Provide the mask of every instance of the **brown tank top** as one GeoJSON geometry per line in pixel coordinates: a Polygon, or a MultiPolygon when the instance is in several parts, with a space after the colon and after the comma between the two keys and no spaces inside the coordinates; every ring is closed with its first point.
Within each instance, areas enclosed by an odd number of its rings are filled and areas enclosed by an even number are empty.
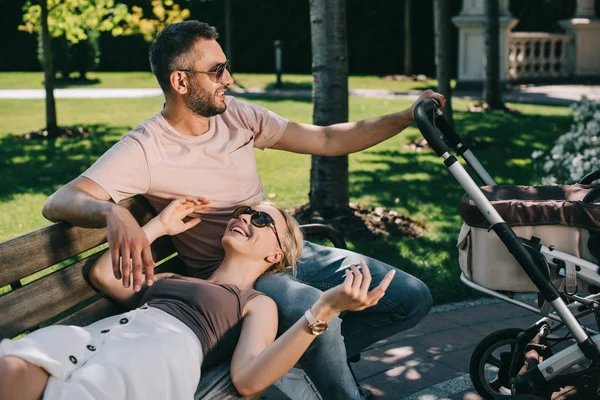
{"type": "Polygon", "coordinates": [[[242,312],[246,302],[262,293],[255,290],[240,290],[236,285],[222,284],[215,284],[193,278],[174,275],[169,278],[159,280],[146,290],[139,304],[147,304],[152,307],[160,309],[182,321],[196,334],[201,343],[204,356],[202,368],[207,368],[227,359],[231,358],[240,335],[242,322],[242,312]]]}

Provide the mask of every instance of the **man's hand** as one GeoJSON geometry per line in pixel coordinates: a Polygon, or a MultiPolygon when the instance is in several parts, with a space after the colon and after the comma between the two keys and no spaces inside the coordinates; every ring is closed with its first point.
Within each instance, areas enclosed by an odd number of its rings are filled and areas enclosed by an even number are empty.
{"type": "Polygon", "coordinates": [[[438,101],[442,110],[444,109],[446,103],[446,99],[443,95],[433,91],[429,89],[421,93],[421,94],[418,98],[413,104],[410,109],[410,117],[414,124],[414,109],[417,104],[422,101],[426,99],[434,99],[438,101]]]}
{"type": "Polygon", "coordinates": [[[146,282],[148,286],[152,285],[154,278],[154,270],[155,264],[153,260],[148,239],[146,235],[135,219],[127,209],[119,206],[115,206],[107,219],[107,238],[110,248],[111,258],[114,275],[116,279],[122,279],[123,286],[127,288],[130,286],[130,276],[133,269],[133,283],[135,291],[140,291],[142,282],[142,269],[144,268],[146,272],[146,282]]]}

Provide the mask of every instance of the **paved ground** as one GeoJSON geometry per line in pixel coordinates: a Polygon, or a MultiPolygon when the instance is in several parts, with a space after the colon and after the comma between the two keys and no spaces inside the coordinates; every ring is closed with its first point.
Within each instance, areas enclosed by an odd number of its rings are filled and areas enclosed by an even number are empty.
{"type": "MultiPolygon", "coordinates": [[[[504,99],[509,102],[522,102],[542,104],[569,104],[580,99],[583,94],[591,98],[600,99],[600,86],[568,85],[554,85],[550,86],[527,86],[505,92],[504,99]]],[[[152,88],[140,89],[118,89],[101,88],[95,89],[69,88],[71,89],[55,89],[55,98],[130,98],[163,96],[161,90],[152,88]]],[[[420,92],[416,91],[402,92],[396,92],[374,89],[356,89],[350,91],[350,95],[355,97],[416,99],[420,92]]],[[[311,97],[311,91],[305,90],[295,90],[267,91],[261,89],[234,90],[232,93],[248,97],[260,97],[264,96],[275,97],[311,97]]],[[[45,97],[44,89],[5,89],[0,91],[0,99],[41,99],[45,97]]],[[[468,99],[479,99],[482,93],[473,91],[456,91],[452,97],[468,99]]]]}
{"type": "MultiPolygon", "coordinates": [[[[355,365],[354,369],[362,385],[372,390],[376,400],[482,400],[473,388],[468,373],[470,356],[475,346],[487,335],[497,330],[512,327],[527,327],[541,317],[530,312],[503,302],[481,300],[476,302],[453,304],[436,307],[417,327],[377,343],[363,353],[361,361],[355,365]]],[[[288,398],[276,389],[272,388],[264,396],[264,400],[285,400],[288,398]]]]}

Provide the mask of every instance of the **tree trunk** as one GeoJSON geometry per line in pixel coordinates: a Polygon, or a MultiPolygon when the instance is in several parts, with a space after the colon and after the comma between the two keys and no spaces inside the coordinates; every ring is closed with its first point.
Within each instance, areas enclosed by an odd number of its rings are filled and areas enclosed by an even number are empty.
{"type": "Polygon", "coordinates": [[[232,50],[232,30],[231,7],[231,0],[225,0],[225,13],[224,11],[225,19],[225,52],[228,59],[233,59],[232,50]]]}
{"type": "Polygon", "coordinates": [[[411,4],[412,0],[405,0],[404,5],[404,75],[413,75],[412,54],[412,35],[411,4]]]}
{"type": "Polygon", "coordinates": [[[43,57],[44,81],[46,96],[46,128],[48,131],[48,138],[58,134],[57,118],[54,94],[54,73],[48,25],[48,15],[47,0],[40,0],[41,12],[41,33],[43,57]]]}
{"type": "MultiPolygon", "coordinates": [[[[323,126],[348,121],[348,68],[345,0],[310,0],[310,10],[313,68],[313,124],[323,126]]],[[[348,155],[332,157],[312,156],[310,191],[309,195],[311,208],[324,216],[338,215],[348,211],[349,199],[348,175],[348,155]]]]}
{"type": "Polygon", "coordinates": [[[451,30],[450,9],[451,3],[447,0],[434,0],[434,13],[436,68],[436,75],[438,82],[438,92],[444,95],[446,99],[446,104],[444,114],[449,123],[453,125],[452,108],[452,99],[451,76],[452,69],[451,60],[451,30]]]}
{"type": "Polygon", "coordinates": [[[490,110],[501,110],[505,109],[502,98],[502,90],[500,80],[500,56],[499,33],[499,4],[498,0],[486,0],[486,5],[487,23],[485,31],[485,74],[484,93],[483,97],[490,110]]]}

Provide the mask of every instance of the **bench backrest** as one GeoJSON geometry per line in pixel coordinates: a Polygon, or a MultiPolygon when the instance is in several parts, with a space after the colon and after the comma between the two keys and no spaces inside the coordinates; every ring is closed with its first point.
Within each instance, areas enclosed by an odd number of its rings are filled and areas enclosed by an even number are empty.
{"type": "MultiPolygon", "coordinates": [[[[0,244],[0,290],[6,292],[0,295],[0,338],[11,338],[50,324],[65,324],[86,325],[99,319],[124,311],[121,307],[93,288],[87,278],[90,267],[105,250],[106,245],[106,229],[93,229],[74,227],[62,221],[0,244]]],[[[178,257],[173,257],[175,250],[170,237],[162,237],[151,245],[154,260],[159,264],[166,259],[158,268],[162,271],[181,272],[182,264],[178,257]]],[[[120,203],[131,212],[140,224],[144,224],[157,214],[143,196],[136,196],[120,203]]]]}

